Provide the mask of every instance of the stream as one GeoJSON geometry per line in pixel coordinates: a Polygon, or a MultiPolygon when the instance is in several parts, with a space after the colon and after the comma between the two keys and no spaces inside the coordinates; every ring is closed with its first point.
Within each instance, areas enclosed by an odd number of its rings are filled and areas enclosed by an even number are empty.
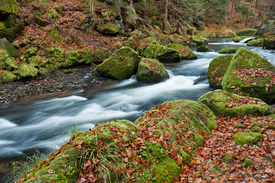
{"type": "Polygon", "coordinates": [[[104,87],[97,90],[80,91],[63,97],[31,100],[21,104],[9,105],[0,108],[0,182],[5,182],[4,178],[10,171],[10,162],[22,160],[38,151],[44,154],[55,151],[56,147],[62,145],[69,137],[69,132],[76,126],[83,131],[93,128],[95,124],[116,119],[127,119],[133,121],[153,106],[160,104],[165,101],[181,99],[196,100],[205,93],[214,90],[209,87],[206,74],[210,61],[214,58],[220,55],[218,52],[221,48],[229,46],[244,47],[259,53],[275,65],[275,52],[271,50],[265,50],[260,47],[249,47],[244,43],[235,43],[228,39],[211,39],[208,46],[213,52],[195,52],[199,58],[195,60],[183,60],[179,63],[165,64],[165,67],[170,75],[170,79],[156,84],[139,82],[133,75],[130,79],[109,84],[104,87]]]}

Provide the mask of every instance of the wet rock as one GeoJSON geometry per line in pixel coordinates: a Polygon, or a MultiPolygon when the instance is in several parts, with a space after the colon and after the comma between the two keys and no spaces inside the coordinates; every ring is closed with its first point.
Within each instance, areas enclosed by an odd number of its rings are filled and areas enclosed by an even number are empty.
{"type": "Polygon", "coordinates": [[[226,48],[222,48],[219,52],[220,53],[235,53],[236,52],[238,48],[236,47],[224,47],[226,48]]]}

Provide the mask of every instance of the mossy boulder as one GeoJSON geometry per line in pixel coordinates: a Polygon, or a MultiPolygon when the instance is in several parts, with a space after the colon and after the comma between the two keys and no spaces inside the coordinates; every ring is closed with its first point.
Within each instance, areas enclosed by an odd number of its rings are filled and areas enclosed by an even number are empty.
{"type": "Polygon", "coordinates": [[[107,49],[103,48],[99,49],[94,50],[94,52],[89,57],[84,60],[86,60],[85,63],[87,64],[92,63],[99,64],[103,62],[103,61],[111,56],[111,52],[107,49]]]}
{"type": "Polygon", "coordinates": [[[118,26],[117,28],[116,24],[112,23],[109,23],[109,24],[101,26],[100,31],[102,34],[106,34],[111,35],[117,34],[119,31],[118,26]]]}
{"type": "Polygon", "coordinates": [[[270,123],[267,128],[268,129],[275,129],[275,123],[270,123]]]}
{"type": "Polygon", "coordinates": [[[32,48],[28,48],[23,56],[20,57],[23,62],[27,62],[28,63],[30,58],[37,55],[39,50],[37,47],[30,47],[32,48]]]}
{"type": "MultiPolygon", "coordinates": [[[[16,23],[12,17],[8,16],[3,18],[0,20],[0,39],[5,38],[11,42],[16,38],[24,27],[25,25],[24,21],[21,21],[16,23]]],[[[2,2],[2,1],[0,2],[1,4],[2,2]]]]}
{"type": "Polygon", "coordinates": [[[48,63],[49,65],[50,63],[51,62],[47,59],[45,59],[45,58],[38,55],[33,57],[32,57],[29,62],[29,66],[30,65],[37,68],[44,67],[46,67],[48,63]]]}
{"type": "Polygon", "coordinates": [[[5,38],[1,39],[0,40],[0,48],[1,50],[5,50],[5,52],[9,54],[9,56],[13,57],[15,58],[19,56],[19,52],[18,51],[15,47],[11,45],[9,41],[5,38]]]}
{"type": "Polygon", "coordinates": [[[147,37],[149,38],[142,39],[138,41],[135,42],[136,49],[141,56],[145,56],[143,54],[147,47],[152,44],[156,44],[158,42],[154,39],[147,39],[152,37],[147,37]]]}
{"type": "Polygon", "coordinates": [[[180,54],[181,59],[196,59],[198,58],[196,54],[187,46],[186,46],[179,44],[173,43],[169,43],[167,46],[167,47],[172,48],[177,50],[180,54]]]}
{"type": "Polygon", "coordinates": [[[258,38],[253,40],[252,40],[247,43],[247,46],[256,46],[263,47],[264,43],[263,45],[263,38],[258,38]]]}
{"type": "Polygon", "coordinates": [[[134,29],[136,25],[137,19],[137,15],[134,7],[128,6],[130,7],[127,7],[125,11],[126,15],[126,18],[125,16],[124,20],[130,27],[130,28],[134,29]]]}
{"type": "Polygon", "coordinates": [[[136,77],[138,81],[153,82],[158,82],[169,78],[169,76],[164,67],[162,63],[161,64],[158,60],[147,58],[142,58],[140,63],[139,63],[136,77]]]}
{"type": "Polygon", "coordinates": [[[116,79],[127,79],[131,77],[136,71],[139,63],[140,62],[140,58],[137,52],[132,49],[128,47],[123,47],[120,49],[115,51],[108,59],[104,60],[104,62],[98,65],[95,69],[99,74],[105,77],[116,79]]]}
{"type": "Polygon", "coordinates": [[[267,103],[274,103],[275,97],[275,85],[273,85],[274,80],[273,79],[275,68],[274,66],[258,53],[253,51],[250,51],[244,48],[239,48],[232,59],[228,68],[228,69],[224,75],[222,82],[222,89],[231,92],[240,93],[241,95],[245,95],[249,94],[250,96],[258,98],[262,100],[267,103]]]}
{"type": "Polygon", "coordinates": [[[257,29],[244,29],[240,30],[236,33],[238,37],[239,36],[252,36],[256,33],[257,29]]]}
{"type": "Polygon", "coordinates": [[[242,167],[247,168],[253,165],[254,163],[254,161],[250,159],[246,158],[241,164],[242,167]]]}
{"type": "Polygon", "coordinates": [[[60,18],[60,14],[53,8],[51,9],[50,10],[47,16],[48,20],[59,19],[60,18]]]}
{"type": "Polygon", "coordinates": [[[235,53],[236,52],[238,48],[236,47],[224,47],[226,48],[222,48],[219,52],[220,53],[226,54],[227,53],[235,53]]]}
{"type": "Polygon", "coordinates": [[[3,69],[10,71],[18,70],[19,66],[19,65],[13,57],[11,57],[6,54],[7,55],[5,55],[1,57],[0,55],[0,68],[3,69]]]}
{"type": "Polygon", "coordinates": [[[201,45],[197,47],[197,52],[208,52],[209,51],[209,47],[204,45],[201,45]]]}
{"type": "Polygon", "coordinates": [[[269,35],[264,38],[263,45],[264,49],[275,49],[275,35],[269,35]]]}
{"type": "Polygon", "coordinates": [[[233,135],[232,140],[234,140],[237,144],[242,146],[246,144],[249,145],[253,145],[257,144],[257,142],[261,141],[262,137],[262,134],[257,132],[249,132],[245,133],[239,132],[241,133],[237,133],[233,135]]]}
{"type": "Polygon", "coordinates": [[[3,83],[9,82],[13,81],[17,79],[17,76],[11,72],[10,72],[6,70],[0,70],[0,84],[3,83]]]}
{"type": "Polygon", "coordinates": [[[16,0],[1,0],[0,3],[0,16],[3,17],[1,16],[6,16],[10,14],[13,14],[18,12],[19,8],[18,3],[17,5],[16,0]]]}
{"type": "Polygon", "coordinates": [[[260,36],[271,35],[275,35],[275,20],[273,19],[274,20],[270,19],[265,19],[260,26],[257,31],[256,34],[260,36]]]}
{"type": "Polygon", "coordinates": [[[247,38],[251,37],[249,36],[237,36],[232,39],[234,42],[239,42],[244,39],[247,38]]]}
{"type": "Polygon", "coordinates": [[[56,64],[58,66],[56,67],[61,67],[65,61],[66,57],[65,56],[65,49],[60,47],[54,46],[51,47],[46,50],[48,58],[51,59],[51,62],[56,64]]]}
{"type": "Polygon", "coordinates": [[[210,87],[220,89],[222,88],[221,83],[222,80],[224,75],[226,72],[233,57],[233,55],[222,55],[213,59],[210,63],[208,68],[207,75],[210,87]]]}
{"type": "Polygon", "coordinates": [[[34,67],[26,63],[22,63],[20,66],[18,72],[19,70],[19,74],[21,77],[28,78],[36,77],[38,73],[38,69],[37,69],[34,67]]]}
{"type": "Polygon", "coordinates": [[[201,97],[199,98],[198,102],[207,105],[213,112],[216,115],[227,117],[228,116],[234,116],[247,115],[249,114],[259,116],[263,116],[271,114],[272,112],[269,106],[265,103],[259,99],[255,98],[238,96],[238,95],[228,92],[221,90],[216,90],[207,93],[201,97]]]}
{"type": "Polygon", "coordinates": [[[209,41],[207,38],[200,36],[194,35],[196,36],[192,36],[190,39],[192,40],[190,41],[194,43],[198,46],[197,47],[202,45],[206,45],[210,42],[209,41]]]}
{"type": "Polygon", "coordinates": [[[159,60],[161,62],[169,62],[167,63],[175,62],[179,62],[180,60],[180,55],[178,51],[174,49],[159,45],[151,44],[145,50],[143,54],[146,58],[151,58],[159,60]]]}

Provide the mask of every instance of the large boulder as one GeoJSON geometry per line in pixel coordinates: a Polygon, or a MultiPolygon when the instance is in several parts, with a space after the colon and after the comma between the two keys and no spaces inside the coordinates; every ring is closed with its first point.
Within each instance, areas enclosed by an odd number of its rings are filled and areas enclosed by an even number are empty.
{"type": "MultiPolygon", "coordinates": [[[[0,39],[5,38],[11,42],[17,37],[20,32],[24,27],[25,25],[24,21],[23,21],[16,23],[12,17],[8,16],[0,19],[0,39]]],[[[0,2],[2,2],[1,0],[0,2]]]]}
{"type": "Polygon", "coordinates": [[[172,182],[172,178],[177,177],[181,170],[182,166],[187,165],[197,148],[203,145],[204,140],[211,134],[211,130],[217,127],[217,122],[215,116],[207,106],[198,103],[194,101],[184,100],[176,100],[163,103],[150,109],[134,122],[126,120],[119,120],[111,121],[96,125],[94,128],[82,133],[77,133],[64,145],[57,149],[55,153],[51,153],[45,161],[41,161],[39,166],[26,175],[21,181],[32,182],[76,182],[79,180],[93,182],[97,180],[103,180],[106,182],[126,182],[132,180],[136,182],[145,182],[149,180],[153,182],[172,182]]]}
{"type": "Polygon", "coordinates": [[[233,57],[233,55],[222,55],[213,59],[210,63],[208,68],[207,75],[210,87],[215,88],[221,89],[222,88],[221,83],[222,80],[224,75],[226,72],[233,57]]]}
{"type": "Polygon", "coordinates": [[[151,44],[145,50],[143,54],[146,58],[153,58],[159,60],[161,62],[171,63],[172,62],[179,62],[180,60],[180,55],[178,51],[174,49],[170,48],[164,46],[151,44]]]}
{"type": "Polygon", "coordinates": [[[275,35],[275,20],[273,19],[265,19],[260,26],[257,31],[256,34],[261,36],[268,35],[275,35]]]}
{"type": "Polygon", "coordinates": [[[136,77],[138,81],[153,82],[158,82],[169,78],[169,76],[164,67],[162,63],[161,64],[158,60],[147,58],[142,58],[140,63],[139,63],[136,77]]]}
{"type": "Polygon", "coordinates": [[[134,7],[130,7],[132,6],[128,7],[127,7],[125,11],[126,15],[125,19],[124,20],[129,26],[130,28],[134,29],[136,25],[137,19],[137,15],[135,11],[134,7]]]}
{"type": "Polygon", "coordinates": [[[191,39],[191,42],[195,43],[197,46],[206,45],[210,42],[209,41],[207,38],[200,36],[194,35],[196,36],[193,36],[189,39],[191,39]]]}
{"type": "Polygon", "coordinates": [[[259,53],[252,51],[250,51],[244,48],[239,48],[232,59],[229,66],[227,71],[224,76],[222,82],[222,88],[227,91],[238,93],[242,95],[249,95],[261,99],[267,103],[274,103],[275,97],[275,67],[263,57],[259,53]]]}
{"type": "Polygon", "coordinates": [[[244,29],[240,30],[236,33],[238,37],[239,36],[252,36],[256,33],[257,29],[244,29]]]}
{"type": "Polygon", "coordinates": [[[17,5],[16,0],[1,0],[0,3],[0,16],[3,17],[1,16],[6,16],[10,14],[13,14],[18,12],[19,8],[18,3],[17,5]]]}
{"type": "Polygon", "coordinates": [[[167,46],[167,47],[172,48],[177,50],[180,54],[181,59],[196,59],[198,58],[196,54],[187,46],[186,46],[179,44],[173,43],[169,43],[167,46]]]}
{"type": "Polygon", "coordinates": [[[128,47],[122,47],[121,49],[117,50],[107,59],[102,62],[104,63],[99,64],[95,69],[99,74],[105,77],[116,79],[127,79],[131,77],[136,71],[139,63],[140,62],[140,58],[137,52],[132,49],[128,47]]]}
{"type": "Polygon", "coordinates": [[[224,47],[226,48],[222,48],[219,52],[219,53],[224,54],[231,53],[235,53],[236,52],[238,48],[236,47],[224,47]]]}
{"type": "Polygon", "coordinates": [[[217,91],[212,91],[207,93],[201,97],[199,98],[198,102],[207,105],[215,115],[224,116],[222,117],[234,116],[247,115],[249,114],[257,116],[261,116],[270,115],[272,112],[269,106],[261,100],[256,98],[249,97],[245,97],[234,94],[221,90],[215,90],[217,91]]]}
{"type": "Polygon", "coordinates": [[[18,51],[15,47],[11,45],[9,41],[5,38],[1,39],[0,40],[0,49],[2,53],[6,53],[5,52],[10,56],[15,58],[19,56],[19,52],[18,51]]]}
{"type": "Polygon", "coordinates": [[[209,47],[205,45],[201,45],[197,47],[197,52],[208,52],[209,51],[209,47]]]}
{"type": "Polygon", "coordinates": [[[263,47],[263,38],[258,38],[253,40],[252,40],[247,43],[247,46],[256,46],[263,47]]]}

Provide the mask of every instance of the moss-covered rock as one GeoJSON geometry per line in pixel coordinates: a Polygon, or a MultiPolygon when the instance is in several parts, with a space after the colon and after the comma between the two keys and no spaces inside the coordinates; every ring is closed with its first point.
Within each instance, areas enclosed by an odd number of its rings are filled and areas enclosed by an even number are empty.
{"type": "Polygon", "coordinates": [[[19,66],[14,58],[9,56],[7,54],[1,57],[0,58],[0,68],[3,69],[10,71],[18,70],[19,66]]]}
{"type": "Polygon", "coordinates": [[[263,45],[264,49],[275,49],[275,35],[269,35],[264,38],[263,45]]]}
{"type": "Polygon", "coordinates": [[[241,162],[241,166],[245,168],[252,166],[254,163],[254,161],[250,159],[246,158],[243,162],[242,164],[241,162]]]}
{"type": "Polygon", "coordinates": [[[20,57],[22,61],[27,62],[28,63],[30,58],[37,55],[37,54],[39,50],[37,47],[32,47],[28,49],[27,49],[24,55],[20,57]]]}
{"type": "Polygon", "coordinates": [[[22,77],[36,77],[38,73],[38,70],[34,67],[26,63],[22,63],[20,66],[18,72],[19,70],[19,75],[22,77]]]}
{"type": "Polygon", "coordinates": [[[220,53],[225,53],[223,54],[230,53],[235,53],[236,52],[238,48],[236,47],[224,47],[226,48],[222,48],[219,52],[220,53]]]}
{"type": "Polygon", "coordinates": [[[197,47],[202,45],[206,45],[210,42],[209,41],[207,38],[200,36],[194,35],[196,36],[192,36],[191,38],[191,42],[195,43],[197,46],[197,47]]]}
{"type": "Polygon", "coordinates": [[[275,33],[275,20],[273,19],[274,20],[270,19],[265,19],[259,27],[256,33],[257,35],[261,36],[270,35],[274,35],[275,33]]]}
{"type": "Polygon", "coordinates": [[[247,43],[247,46],[256,46],[263,47],[264,43],[263,45],[263,38],[258,38],[253,40],[252,40],[247,43]]]}
{"type": "Polygon", "coordinates": [[[1,0],[0,3],[0,16],[6,16],[10,14],[13,14],[18,12],[19,8],[18,3],[17,5],[16,0],[1,0]]]}
{"type": "Polygon", "coordinates": [[[17,79],[17,76],[11,72],[10,72],[6,70],[0,70],[0,84],[3,83],[9,82],[13,81],[17,79]]]}
{"type": "Polygon", "coordinates": [[[11,45],[9,41],[5,38],[1,39],[0,40],[0,49],[5,50],[9,55],[10,56],[15,58],[19,56],[19,52],[18,51],[15,47],[11,45]]]}
{"type": "Polygon", "coordinates": [[[267,128],[268,129],[275,129],[275,123],[270,123],[267,128]]]}
{"type": "Polygon", "coordinates": [[[208,52],[209,51],[209,47],[204,45],[201,45],[197,47],[197,52],[208,52]]]}
{"type": "Polygon", "coordinates": [[[136,72],[138,65],[140,61],[140,58],[137,52],[132,49],[128,47],[122,47],[122,48],[118,50],[102,63],[98,65],[95,69],[99,74],[105,77],[107,77],[117,79],[125,79],[129,78],[136,72]]]}
{"type": "Polygon", "coordinates": [[[54,46],[50,47],[52,48],[49,48],[46,50],[48,58],[51,59],[51,62],[56,64],[58,66],[56,67],[61,67],[65,61],[65,49],[63,48],[58,47],[54,46]]]}
{"type": "Polygon", "coordinates": [[[244,29],[240,30],[236,33],[238,37],[239,36],[252,36],[256,33],[257,29],[244,29]]]}
{"type": "Polygon", "coordinates": [[[244,39],[247,38],[251,37],[249,36],[237,36],[232,39],[234,42],[239,42],[244,39]]]}
{"type": "Polygon", "coordinates": [[[251,127],[251,131],[254,132],[261,132],[263,130],[258,126],[253,126],[255,127],[251,127]]]}
{"type": "Polygon", "coordinates": [[[34,19],[35,23],[43,27],[48,25],[49,23],[49,21],[45,19],[38,17],[34,17],[34,19]]]}
{"type": "Polygon", "coordinates": [[[275,71],[275,67],[263,57],[259,53],[252,51],[250,51],[244,48],[239,48],[234,56],[231,61],[227,71],[224,75],[222,82],[223,91],[224,90],[239,93],[242,95],[246,95],[248,94],[253,97],[259,98],[267,103],[273,103],[275,99],[275,88],[273,77],[275,71]]]}
{"type": "Polygon", "coordinates": [[[196,54],[187,46],[186,46],[179,44],[173,43],[169,43],[167,46],[167,47],[172,48],[177,50],[180,54],[181,59],[196,59],[198,58],[196,54]]]}
{"type": "Polygon", "coordinates": [[[169,78],[169,76],[164,67],[163,64],[158,61],[154,59],[146,58],[142,58],[140,63],[139,63],[136,77],[138,81],[153,82],[158,82],[169,78]]]}
{"type": "Polygon", "coordinates": [[[49,60],[42,57],[38,55],[37,56],[31,57],[30,62],[29,60],[29,65],[30,65],[37,68],[44,67],[46,67],[50,62],[49,60]]]}
{"type": "Polygon", "coordinates": [[[99,64],[103,62],[103,61],[111,56],[111,52],[107,49],[103,48],[102,49],[98,49],[93,52],[92,57],[87,58],[86,60],[89,61],[90,59],[90,62],[84,62],[87,63],[94,63],[99,64]]]}
{"type": "Polygon", "coordinates": [[[48,20],[59,19],[60,18],[60,14],[53,8],[51,9],[50,10],[47,16],[48,20]]]}
{"type": "Polygon", "coordinates": [[[137,15],[135,11],[134,7],[130,7],[132,6],[128,7],[127,7],[125,11],[126,15],[125,19],[124,20],[130,27],[130,28],[134,29],[136,25],[137,19],[137,15]]]}
{"type": "Polygon", "coordinates": [[[272,112],[269,106],[265,103],[259,99],[255,98],[238,96],[239,95],[234,94],[221,90],[215,90],[217,91],[212,91],[207,93],[201,97],[199,98],[198,102],[206,105],[212,110],[215,115],[225,116],[236,116],[245,115],[249,114],[259,116],[263,116],[271,114],[272,112]]]}
{"type": "Polygon", "coordinates": [[[100,32],[103,34],[108,34],[110,35],[117,34],[119,31],[118,27],[113,23],[108,23],[110,24],[104,25],[100,28],[100,32]]]}
{"type": "Polygon", "coordinates": [[[210,63],[208,68],[207,75],[210,87],[215,88],[221,89],[222,88],[221,83],[222,80],[224,75],[226,72],[233,57],[233,55],[222,55],[213,59],[210,63]]]}
{"type": "Polygon", "coordinates": [[[232,162],[233,158],[233,156],[229,154],[225,156],[222,158],[222,161],[226,164],[228,164],[232,162]]]}
{"type": "Polygon", "coordinates": [[[178,51],[174,49],[170,48],[164,46],[151,44],[145,50],[143,54],[146,58],[153,58],[159,60],[161,62],[179,62],[180,60],[180,55],[178,51]]]}
{"type": "Polygon", "coordinates": [[[262,137],[262,134],[257,132],[248,132],[246,133],[235,133],[237,134],[233,135],[232,140],[234,140],[238,145],[242,145],[242,146],[246,144],[249,145],[254,145],[258,142],[261,141],[262,137]]]}

